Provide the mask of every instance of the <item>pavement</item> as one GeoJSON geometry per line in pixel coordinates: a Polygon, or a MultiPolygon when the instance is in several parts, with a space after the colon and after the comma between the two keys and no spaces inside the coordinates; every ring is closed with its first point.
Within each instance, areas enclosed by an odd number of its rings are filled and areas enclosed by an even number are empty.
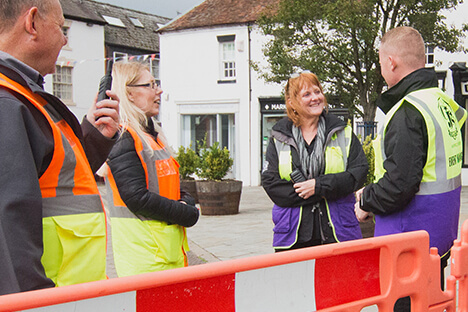
{"type": "MultiPolygon", "coordinates": [[[[273,204],[261,186],[255,186],[251,187],[243,187],[240,204],[239,213],[234,215],[216,216],[209,216],[201,215],[198,223],[194,226],[187,229],[187,233],[189,241],[189,246],[191,250],[188,254],[189,261],[189,265],[196,265],[205,263],[235,259],[265,254],[274,253],[272,246],[273,228],[273,224],[271,218],[271,209],[273,204]]],[[[463,187],[461,198],[460,225],[468,218],[468,187],[463,187]]]]}
{"type": "Polygon", "coordinates": [[[188,253],[189,265],[235,259],[271,253],[275,253],[272,247],[273,231],[273,223],[271,219],[271,211],[273,204],[261,186],[243,187],[240,202],[239,213],[234,215],[214,216],[209,216],[201,215],[196,225],[187,229],[187,234],[191,251],[188,253]]]}

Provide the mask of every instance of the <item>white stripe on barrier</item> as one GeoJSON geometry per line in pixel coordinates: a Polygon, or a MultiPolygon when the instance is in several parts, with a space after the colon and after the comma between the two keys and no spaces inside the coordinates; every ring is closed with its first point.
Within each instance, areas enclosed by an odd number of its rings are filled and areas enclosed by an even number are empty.
{"type": "Polygon", "coordinates": [[[311,260],[300,262],[287,264],[283,265],[236,273],[235,290],[235,301],[236,311],[250,312],[267,311],[271,312],[290,311],[316,311],[315,294],[315,260],[311,260]]]}
{"type": "Polygon", "coordinates": [[[136,312],[136,290],[131,292],[129,292],[83,300],[50,306],[32,309],[24,310],[26,312],[97,312],[136,312]]]}

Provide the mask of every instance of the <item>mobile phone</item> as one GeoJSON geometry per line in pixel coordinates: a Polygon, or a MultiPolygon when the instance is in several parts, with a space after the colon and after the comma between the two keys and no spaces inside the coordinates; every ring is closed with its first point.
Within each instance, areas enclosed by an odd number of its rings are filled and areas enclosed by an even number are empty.
{"type": "Polygon", "coordinates": [[[301,170],[299,169],[295,169],[290,173],[290,177],[293,182],[293,183],[297,183],[306,181],[306,179],[303,174],[301,170]]]}
{"type": "Polygon", "coordinates": [[[98,96],[97,100],[98,102],[100,101],[108,98],[106,91],[111,89],[112,83],[112,73],[113,61],[109,60],[107,67],[107,71],[105,75],[101,78],[99,86],[98,96]]]}

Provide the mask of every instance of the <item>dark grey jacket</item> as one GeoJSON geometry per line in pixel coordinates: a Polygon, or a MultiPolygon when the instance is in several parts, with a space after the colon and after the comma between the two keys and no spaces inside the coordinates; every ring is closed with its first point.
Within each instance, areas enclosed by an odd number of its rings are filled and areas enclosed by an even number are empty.
{"type": "MultiPolygon", "coordinates": [[[[41,258],[43,252],[42,201],[39,179],[49,166],[54,148],[52,133],[47,120],[31,103],[22,96],[0,87],[0,278],[0,294],[19,292],[55,286],[53,282],[45,276],[41,258]]],[[[43,78],[38,72],[0,51],[0,72],[38,94],[51,104],[70,126],[81,141],[94,172],[101,166],[115,141],[106,138],[85,119],[81,126],[71,111],[57,98],[43,90],[43,78]]]]}

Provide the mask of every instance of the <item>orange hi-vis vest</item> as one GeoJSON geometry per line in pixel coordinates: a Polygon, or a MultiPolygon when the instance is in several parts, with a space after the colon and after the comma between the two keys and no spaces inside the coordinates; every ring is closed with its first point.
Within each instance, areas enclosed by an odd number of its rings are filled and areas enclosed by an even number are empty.
{"type": "Polygon", "coordinates": [[[44,252],[41,260],[47,276],[55,282],[56,286],[61,286],[99,280],[106,278],[106,222],[102,203],[94,177],[81,143],[71,128],[60,116],[51,105],[46,102],[43,98],[28,89],[5,76],[0,73],[0,86],[7,88],[25,97],[43,114],[51,126],[54,142],[54,150],[51,162],[45,172],[39,179],[39,183],[43,200],[43,238],[44,252]]]}
{"type": "MultiPolygon", "coordinates": [[[[127,207],[121,198],[111,171],[108,167],[106,178],[106,185],[108,208],[110,222],[113,256],[116,272],[119,277],[183,267],[188,265],[186,253],[188,246],[185,227],[175,224],[169,224],[165,222],[146,218],[135,214],[127,207]]],[[[149,134],[151,146],[145,146],[136,131],[128,127],[126,129],[135,141],[135,148],[145,172],[147,187],[149,191],[173,200],[180,199],[179,163],[169,154],[160,140],[155,141],[149,134]]]]}

